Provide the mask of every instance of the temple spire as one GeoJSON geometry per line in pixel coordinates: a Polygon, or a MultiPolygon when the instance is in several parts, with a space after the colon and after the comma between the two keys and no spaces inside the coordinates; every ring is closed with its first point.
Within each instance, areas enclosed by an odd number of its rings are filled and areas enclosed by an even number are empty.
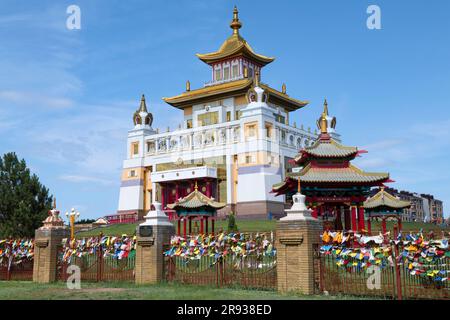
{"type": "Polygon", "coordinates": [[[241,22],[239,20],[238,14],[238,10],[236,6],[234,6],[233,15],[233,19],[231,23],[230,22],[230,26],[233,30],[233,35],[239,35],[239,30],[242,26],[241,22]]]}
{"type": "Polygon", "coordinates": [[[324,109],[323,114],[324,112],[325,116],[328,116],[329,112],[328,114],[328,105],[327,100],[325,97],[324,104],[324,109]]]}
{"type": "Polygon", "coordinates": [[[141,99],[139,110],[139,112],[144,112],[148,113],[146,105],[145,97],[144,94],[142,94],[141,99]]]}
{"type": "Polygon", "coordinates": [[[56,197],[54,197],[53,200],[53,209],[56,209],[56,197]]]}

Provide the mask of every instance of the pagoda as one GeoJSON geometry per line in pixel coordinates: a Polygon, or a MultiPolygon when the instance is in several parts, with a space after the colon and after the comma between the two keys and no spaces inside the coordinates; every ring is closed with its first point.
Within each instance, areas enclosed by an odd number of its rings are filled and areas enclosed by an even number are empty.
{"type": "Polygon", "coordinates": [[[377,219],[375,220],[382,219],[382,231],[384,235],[386,232],[386,220],[390,218],[397,219],[399,231],[401,231],[402,227],[401,219],[404,209],[411,207],[411,203],[408,201],[403,201],[396,197],[385,191],[384,187],[381,187],[379,192],[364,202],[364,206],[366,213],[368,217],[368,232],[371,233],[371,219],[377,219]]]}
{"type": "Polygon", "coordinates": [[[366,172],[356,167],[351,162],[355,157],[367,152],[356,147],[344,146],[333,138],[329,133],[334,131],[336,124],[336,117],[329,117],[327,100],[325,100],[323,113],[316,123],[321,133],[313,145],[301,149],[299,154],[292,160],[297,167],[292,172],[288,173],[284,181],[273,186],[272,192],[278,195],[286,195],[288,200],[297,190],[298,181],[301,180],[302,192],[306,197],[306,205],[313,210],[312,216],[324,219],[324,227],[328,229],[361,231],[365,230],[364,213],[364,202],[369,195],[370,187],[381,186],[387,182],[391,182],[388,173],[378,173],[366,172]],[[343,216],[345,225],[341,222],[343,216]]]}
{"type": "Polygon", "coordinates": [[[217,202],[212,198],[208,197],[199,191],[196,182],[194,191],[189,194],[185,197],[179,199],[175,202],[167,205],[168,208],[176,211],[176,218],[178,221],[178,235],[181,235],[181,221],[183,221],[183,236],[186,237],[186,233],[187,221],[189,221],[189,234],[192,234],[192,221],[200,221],[200,234],[209,233],[208,223],[210,218],[212,223],[211,228],[211,232],[214,233],[214,222],[217,214],[217,210],[224,208],[227,204],[223,203],[217,202]]]}

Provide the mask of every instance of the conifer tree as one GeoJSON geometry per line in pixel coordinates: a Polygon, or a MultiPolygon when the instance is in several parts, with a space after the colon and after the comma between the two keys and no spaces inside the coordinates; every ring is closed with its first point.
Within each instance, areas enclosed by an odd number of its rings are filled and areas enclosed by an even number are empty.
{"type": "Polygon", "coordinates": [[[52,196],[49,196],[49,190],[39,182],[38,178],[35,174],[31,174],[29,168],[27,168],[25,160],[18,160],[16,153],[6,153],[0,160],[0,239],[6,237],[34,237],[35,229],[41,226],[48,213],[52,206],[52,196]]]}

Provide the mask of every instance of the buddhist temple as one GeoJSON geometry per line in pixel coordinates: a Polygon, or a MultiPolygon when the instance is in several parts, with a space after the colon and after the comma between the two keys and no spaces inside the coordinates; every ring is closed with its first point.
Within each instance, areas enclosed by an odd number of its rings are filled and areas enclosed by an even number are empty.
{"type": "Polygon", "coordinates": [[[178,235],[181,235],[181,221],[183,221],[183,236],[186,237],[187,220],[189,223],[189,228],[188,233],[191,234],[193,230],[192,227],[192,222],[200,221],[200,228],[199,233],[203,234],[205,233],[209,233],[209,222],[211,219],[211,232],[214,233],[214,222],[217,214],[217,210],[221,209],[226,206],[226,204],[217,202],[213,199],[205,195],[198,190],[197,184],[195,184],[195,190],[185,197],[179,199],[175,202],[167,205],[168,208],[176,212],[176,218],[178,221],[178,235]]]}
{"type": "MultiPolygon", "coordinates": [[[[161,203],[163,210],[170,211],[169,205],[192,193],[197,182],[199,192],[226,205],[217,212],[222,217],[233,211],[237,219],[264,219],[284,216],[285,198],[276,196],[270,192],[274,183],[283,180],[290,168],[290,162],[302,147],[310,146],[318,138],[318,133],[293,121],[290,117],[292,112],[302,109],[308,105],[308,100],[292,97],[285,82],[271,87],[264,79],[264,67],[273,62],[275,58],[258,53],[242,35],[242,24],[238,10],[234,8],[230,24],[231,32],[219,48],[211,53],[196,55],[207,66],[205,74],[207,80],[198,86],[189,81],[180,85],[184,90],[180,93],[163,99],[168,108],[176,108],[182,115],[180,122],[160,130],[152,127],[154,115],[150,104],[142,95],[136,111],[131,114],[133,127],[128,132],[126,157],[123,162],[119,200],[117,213],[123,217],[138,216],[140,220],[156,201],[161,203]]],[[[335,132],[329,133],[338,142],[341,136],[335,132]]],[[[225,29],[212,32],[226,32],[225,29]]],[[[211,45],[205,42],[205,48],[211,45]]]]}
{"type": "Polygon", "coordinates": [[[371,233],[371,221],[374,219],[379,220],[377,219],[382,219],[382,231],[384,235],[386,232],[386,220],[390,218],[398,219],[397,220],[399,231],[401,231],[402,227],[402,218],[403,210],[410,207],[411,203],[408,201],[403,201],[387,192],[382,186],[379,192],[364,202],[364,206],[368,219],[368,232],[371,233]]]}
{"type": "Polygon", "coordinates": [[[293,168],[292,172],[288,174],[283,182],[274,185],[272,192],[278,195],[285,195],[290,198],[297,191],[299,179],[302,185],[302,192],[306,197],[306,203],[313,211],[313,216],[322,218],[327,228],[338,230],[347,230],[360,231],[365,229],[364,214],[364,202],[368,197],[371,187],[380,186],[387,182],[391,182],[388,173],[365,172],[357,167],[350,162],[357,156],[367,151],[360,150],[356,147],[344,146],[329,134],[335,130],[336,122],[336,117],[329,117],[327,100],[325,100],[323,113],[316,123],[321,133],[312,146],[302,148],[293,161],[297,168],[293,168]],[[345,225],[341,223],[343,218],[345,225]]]}

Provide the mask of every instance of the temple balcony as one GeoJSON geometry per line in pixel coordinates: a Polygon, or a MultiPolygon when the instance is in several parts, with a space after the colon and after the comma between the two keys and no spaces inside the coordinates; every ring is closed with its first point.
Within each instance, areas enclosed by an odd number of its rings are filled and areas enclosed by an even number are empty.
{"type": "Polygon", "coordinates": [[[237,120],[218,124],[187,129],[181,129],[170,132],[161,133],[152,135],[146,138],[146,155],[154,155],[191,150],[202,149],[223,145],[237,143],[241,141],[240,126],[240,121],[237,120]]]}
{"type": "Polygon", "coordinates": [[[151,173],[151,182],[156,183],[174,181],[194,179],[207,179],[205,178],[213,179],[217,179],[217,168],[206,166],[197,167],[193,166],[193,167],[162,171],[154,172],[151,173]]]}
{"type": "MultiPolygon", "coordinates": [[[[154,134],[146,137],[145,144],[145,156],[167,154],[184,151],[195,150],[199,150],[229,145],[256,140],[248,137],[244,140],[240,119],[208,126],[197,127],[188,129],[180,129],[169,132],[154,134]]],[[[299,128],[281,123],[275,122],[272,134],[267,135],[265,130],[259,133],[259,140],[264,140],[269,143],[278,145],[294,152],[298,152],[301,148],[311,146],[317,138],[317,133],[310,130],[304,130],[303,127],[299,128]]],[[[338,133],[331,134],[336,140],[340,141],[338,133]]]]}
{"type": "Polygon", "coordinates": [[[205,87],[222,84],[228,82],[244,79],[244,75],[241,74],[227,79],[216,80],[212,80],[204,83],[204,87],[205,87]]]}

